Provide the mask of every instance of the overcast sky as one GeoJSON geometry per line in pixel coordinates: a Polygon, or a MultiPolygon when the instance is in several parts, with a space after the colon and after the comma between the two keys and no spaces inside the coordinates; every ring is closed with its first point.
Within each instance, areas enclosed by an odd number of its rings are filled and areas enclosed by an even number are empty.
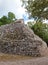
{"type": "Polygon", "coordinates": [[[21,1],[19,0],[0,0],[0,17],[4,16],[2,15],[7,15],[8,12],[13,12],[16,16],[16,18],[21,19],[19,18],[23,18],[27,20],[28,18],[28,16],[26,12],[25,14],[25,10],[22,6],[21,8],[21,1]]]}

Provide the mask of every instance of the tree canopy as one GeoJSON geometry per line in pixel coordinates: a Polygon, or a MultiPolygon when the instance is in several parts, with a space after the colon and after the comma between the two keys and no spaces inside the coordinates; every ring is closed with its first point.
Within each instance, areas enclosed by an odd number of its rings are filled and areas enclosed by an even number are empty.
{"type": "Polygon", "coordinates": [[[24,6],[25,4],[25,9],[26,7],[28,14],[29,12],[29,16],[34,18],[35,19],[48,19],[48,0],[22,0],[23,4],[24,6]]]}
{"type": "Polygon", "coordinates": [[[33,28],[34,33],[43,39],[47,44],[48,46],[48,24],[38,21],[39,22],[36,22],[33,26],[33,23],[32,22],[28,22],[27,24],[32,30],[33,28]]]}
{"type": "Polygon", "coordinates": [[[10,12],[8,12],[8,16],[2,16],[0,19],[0,26],[6,24],[13,22],[16,20],[15,15],[14,13],[10,12]]]}
{"type": "Polygon", "coordinates": [[[10,20],[14,20],[15,18],[15,14],[11,12],[8,12],[8,17],[10,20]]]}

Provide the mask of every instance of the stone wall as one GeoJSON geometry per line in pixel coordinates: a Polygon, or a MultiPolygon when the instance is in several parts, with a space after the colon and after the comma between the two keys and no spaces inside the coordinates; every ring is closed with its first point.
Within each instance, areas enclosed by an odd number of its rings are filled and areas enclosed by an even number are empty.
{"type": "Polygon", "coordinates": [[[23,55],[36,56],[40,56],[44,55],[46,48],[47,50],[47,45],[46,44],[43,40],[36,35],[35,36],[34,32],[23,23],[21,23],[17,22],[17,24],[15,21],[14,23],[8,24],[0,27],[0,52],[5,53],[14,54],[23,55]]]}
{"type": "Polygon", "coordinates": [[[40,46],[40,43],[39,45],[35,44],[34,46],[35,41],[33,41],[33,43],[28,42],[30,41],[26,41],[20,40],[21,41],[15,40],[17,41],[0,41],[0,52],[5,53],[14,54],[23,55],[36,56],[40,56],[41,55],[37,46],[40,46]],[[2,43],[3,43],[3,44],[2,45],[2,43]]]}

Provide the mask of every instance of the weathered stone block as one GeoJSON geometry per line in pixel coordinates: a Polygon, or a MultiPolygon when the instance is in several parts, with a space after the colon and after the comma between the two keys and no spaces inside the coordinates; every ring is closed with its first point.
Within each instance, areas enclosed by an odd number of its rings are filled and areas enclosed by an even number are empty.
{"type": "Polygon", "coordinates": [[[45,51],[47,49],[47,46],[46,43],[40,38],[37,35],[34,34],[34,32],[29,28],[20,20],[20,21],[18,20],[17,22],[11,23],[11,24],[8,24],[0,27],[0,52],[2,52],[2,53],[18,54],[18,55],[41,56],[44,55],[45,51]],[[19,21],[19,22],[18,21],[19,21]]]}

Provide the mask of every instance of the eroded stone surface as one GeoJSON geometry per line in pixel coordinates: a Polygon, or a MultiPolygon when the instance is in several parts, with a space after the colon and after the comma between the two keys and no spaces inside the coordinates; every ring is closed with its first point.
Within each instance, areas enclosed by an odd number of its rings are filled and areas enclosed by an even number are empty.
{"type": "MultiPolygon", "coordinates": [[[[0,27],[0,52],[13,54],[24,55],[37,56],[39,56],[44,55],[45,51],[47,48],[47,46],[45,42],[40,38],[36,35],[35,35],[33,31],[27,27],[24,23],[17,22],[13,22],[15,23],[8,24],[0,27]]],[[[19,20],[18,19],[18,21],[19,21],[19,20]]]]}

